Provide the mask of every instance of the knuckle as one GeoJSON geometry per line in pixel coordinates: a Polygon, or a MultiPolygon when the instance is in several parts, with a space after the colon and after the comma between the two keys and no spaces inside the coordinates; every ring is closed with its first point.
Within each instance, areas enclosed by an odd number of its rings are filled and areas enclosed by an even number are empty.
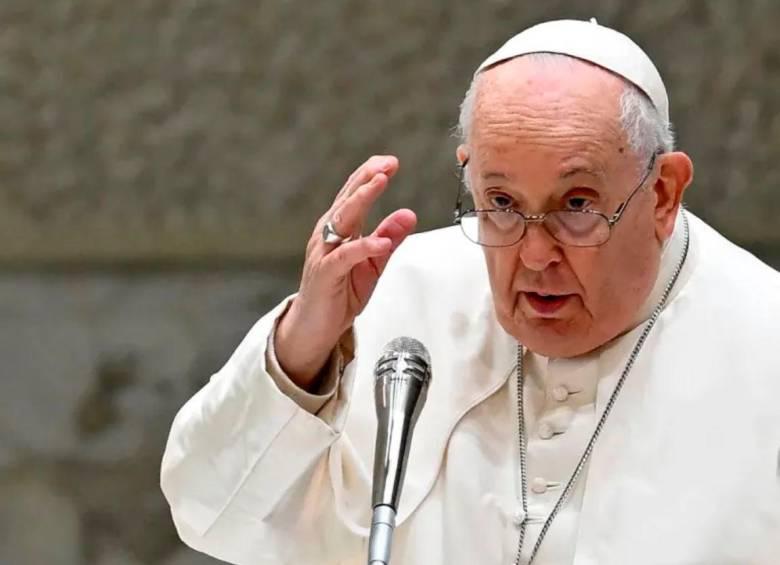
{"type": "Polygon", "coordinates": [[[376,191],[378,187],[376,175],[375,177],[362,185],[354,192],[354,197],[361,205],[369,203],[379,195],[376,191]]]}
{"type": "Polygon", "coordinates": [[[350,262],[350,255],[354,255],[357,250],[358,245],[359,245],[358,241],[351,241],[346,243],[339,246],[335,251],[337,252],[336,256],[336,260],[340,265],[344,265],[350,262]]]}
{"type": "Polygon", "coordinates": [[[374,185],[376,177],[376,173],[373,173],[372,175],[362,180],[365,180],[358,186],[354,190],[353,194],[359,197],[363,195],[374,185]]]}
{"type": "Polygon", "coordinates": [[[346,261],[346,256],[344,252],[343,247],[340,247],[328,254],[323,262],[322,269],[325,270],[329,270],[334,268],[338,270],[342,267],[346,261]]]}

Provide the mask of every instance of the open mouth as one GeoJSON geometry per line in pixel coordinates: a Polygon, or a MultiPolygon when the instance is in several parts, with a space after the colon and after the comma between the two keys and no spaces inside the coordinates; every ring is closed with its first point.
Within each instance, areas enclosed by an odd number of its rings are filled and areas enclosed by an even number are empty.
{"type": "Polygon", "coordinates": [[[567,294],[561,295],[545,294],[534,292],[524,292],[523,294],[532,309],[538,313],[544,315],[549,315],[553,314],[562,308],[575,295],[567,294]]]}

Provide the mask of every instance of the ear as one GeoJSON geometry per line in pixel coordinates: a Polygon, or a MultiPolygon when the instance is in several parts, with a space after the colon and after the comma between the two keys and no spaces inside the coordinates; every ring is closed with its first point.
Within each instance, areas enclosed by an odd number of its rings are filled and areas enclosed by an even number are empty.
{"type": "Polygon", "coordinates": [[[677,213],[682,200],[682,195],[693,179],[693,164],[688,155],[682,152],[663,153],[659,158],[660,164],[660,172],[654,187],[656,197],[655,210],[655,216],[656,234],[659,240],[664,241],[672,234],[677,213]]]}
{"type": "Polygon", "coordinates": [[[457,147],[456,153],[456,157],[460,166],[467,161],[468,157],[468,150],[466,144],[462,144],[457,147]]]}

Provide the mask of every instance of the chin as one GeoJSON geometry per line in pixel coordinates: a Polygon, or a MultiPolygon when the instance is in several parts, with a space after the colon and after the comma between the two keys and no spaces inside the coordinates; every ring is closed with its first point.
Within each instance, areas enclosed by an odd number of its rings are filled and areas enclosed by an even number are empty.
{"type": "Polygon", "coordinates": [[[575,357],[589,352],[600,346],[598,336],[594,335],[592,325],[575,318],[556,318],[552,319],[538,318],[529,319],[519,314],[518,318],[509,319],[499,316],[499,322],[507,332],[533,352],[547,357],[560,358],[575,357]]]}
{"type": "Polygon", "coordinates": [[[597,344],[589,344],[583,341],[583,339],[576,335],[563,336],[557,333],[531,330],[523,333],[524,339],[518,340],[533,352],[547,357],[558,358],[562,358],[575,357],[586,353],[596,348],[597,344]]]}

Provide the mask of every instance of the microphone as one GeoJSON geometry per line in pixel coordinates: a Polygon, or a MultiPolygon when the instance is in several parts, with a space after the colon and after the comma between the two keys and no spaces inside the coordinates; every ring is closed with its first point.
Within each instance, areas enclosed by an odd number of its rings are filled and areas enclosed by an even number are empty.
{"type": "Polygon", "coordinates": [[[421,410],[425,402],[431,377],[430,356],[424,345],[413,338],[398,337],[387,344],[375,367],[375,402],[378,421],[374,460],[372,502],[373,510],[368,549],[368,565],[389,565],[391,546],[396,514],[404,480],[413,431],[421,410]]]}

